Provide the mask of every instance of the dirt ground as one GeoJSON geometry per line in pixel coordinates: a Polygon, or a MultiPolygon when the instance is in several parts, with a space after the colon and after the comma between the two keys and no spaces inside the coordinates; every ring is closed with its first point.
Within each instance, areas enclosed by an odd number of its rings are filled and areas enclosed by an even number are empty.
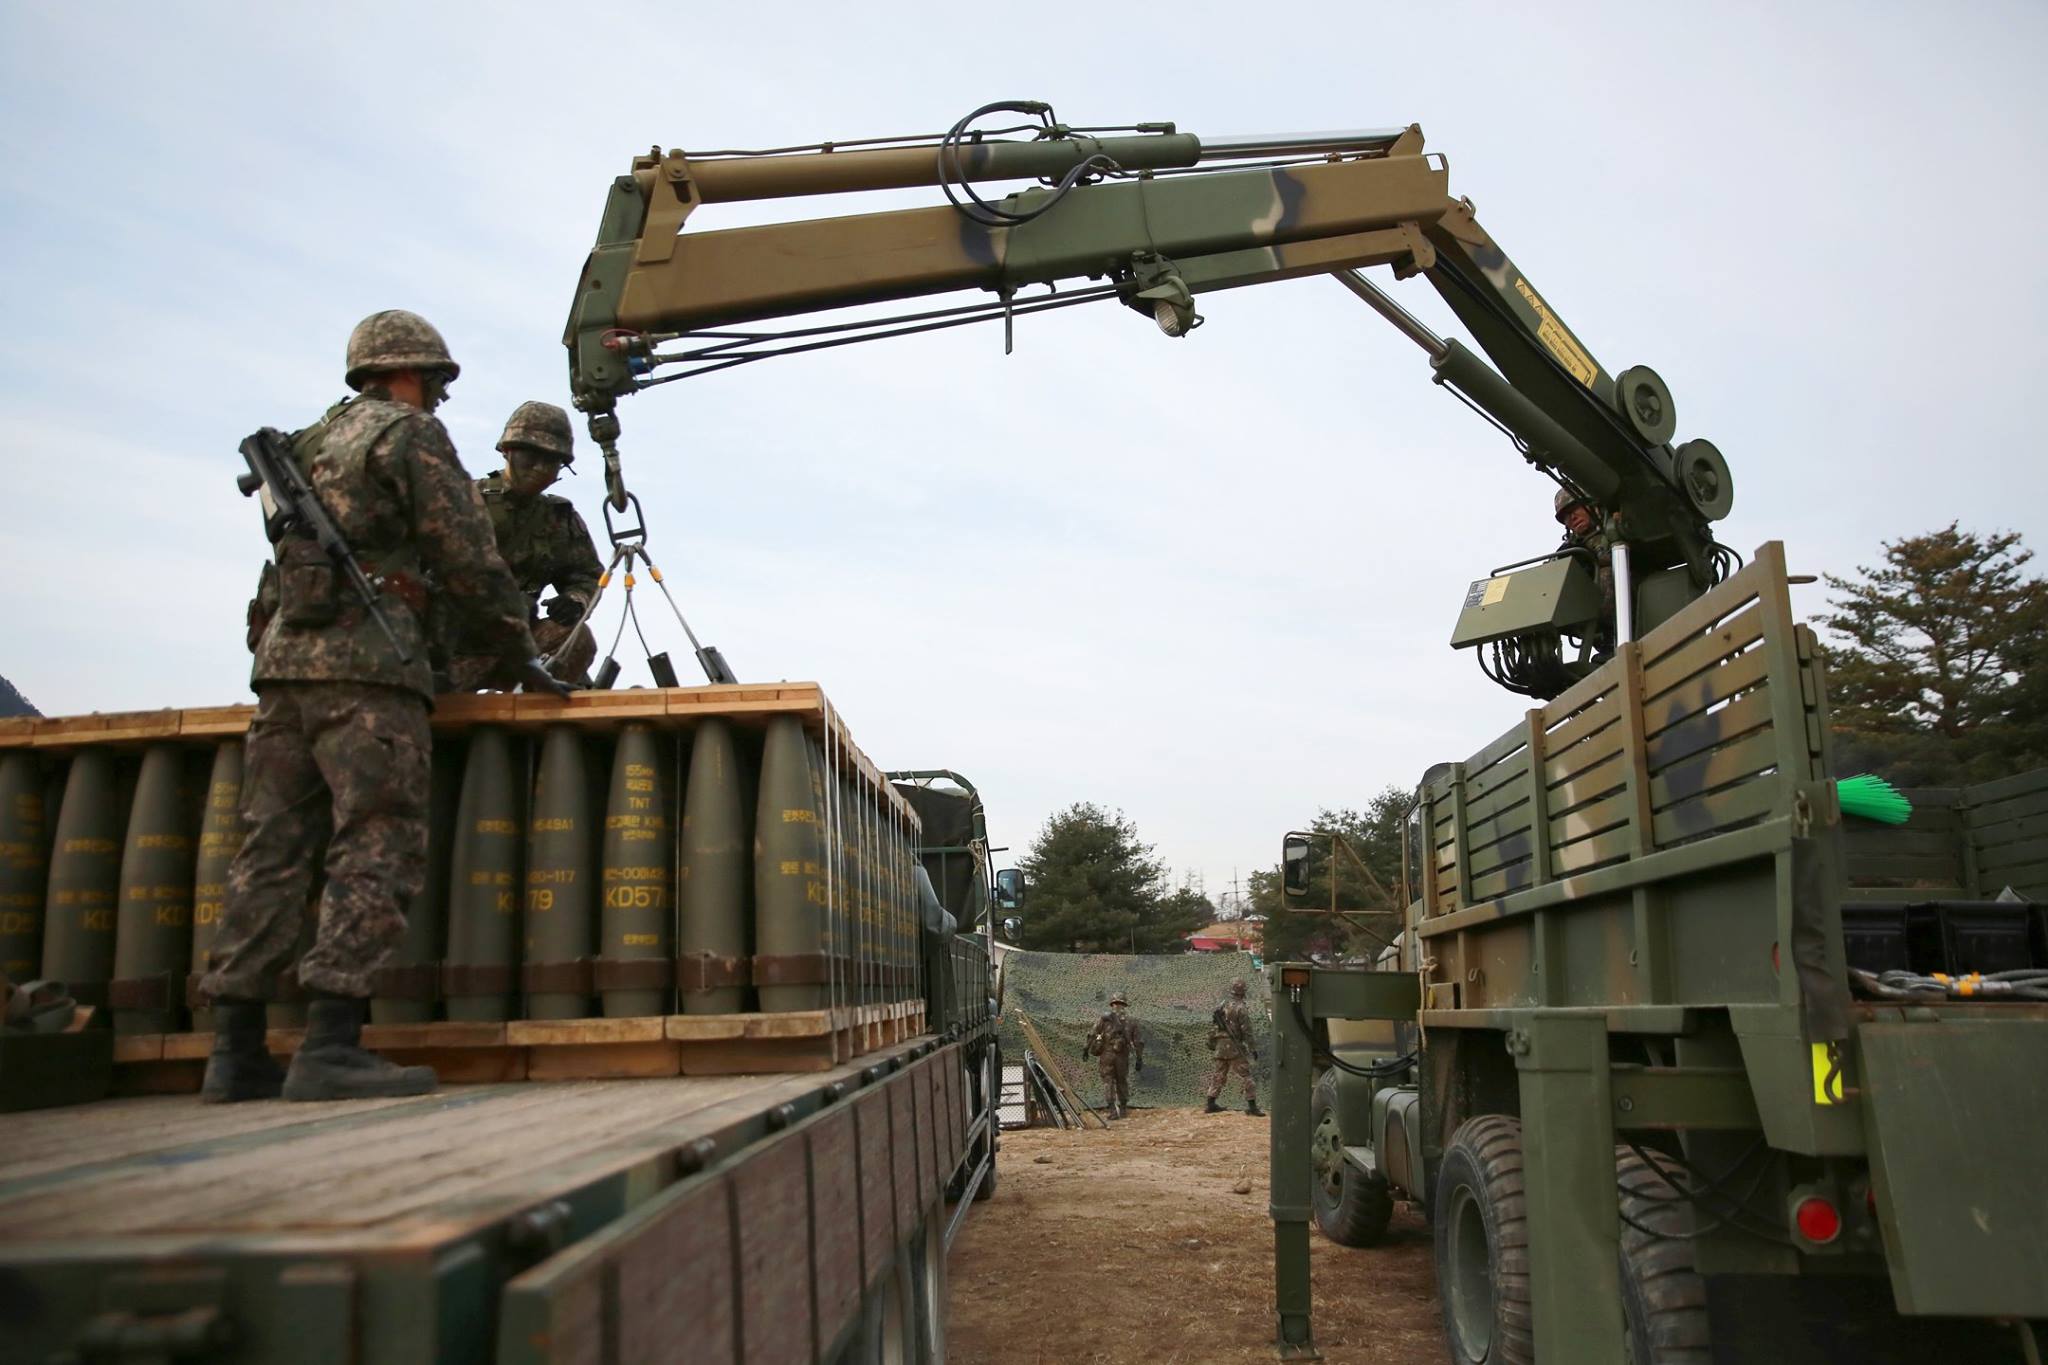
{"type": "MultiPolygon", "coordinates": [[[[1067,1361],[1199,1364],[1273,1361],[1272,1225],[1267,1208],[1267,1122],[1236,1111],[1218,1115],[1176,1109],[1139,1112],[1107,1131],[1020,1130],[1003,1134],[997,1194],[972,1213],[949,1257],[949,1359],[956,1365],[1045,1365],[1067,1361]],[[1232,1190],[1248,1179],[1249,1193],[1232,1190]]],[[[1405,1208],[1397,1213],[1387,1246],[1347,1251],[1312,1233],[1314,1339],[1330,1364],[1445,1365],[1427,1229],[1405,1208]]]]}

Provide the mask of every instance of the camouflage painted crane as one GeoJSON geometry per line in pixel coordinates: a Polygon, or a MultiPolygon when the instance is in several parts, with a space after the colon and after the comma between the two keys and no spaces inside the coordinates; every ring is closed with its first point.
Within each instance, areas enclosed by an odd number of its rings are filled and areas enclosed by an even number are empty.
{"type": "MultiPolygon", "coordinates": [[[[1710,530],[1733,506],[1730,470],[1711,441],[1674,442],[1675,410],[1666,384],[1646,366],[1609,374],[1479,223],[1469,200],[1453,196],[1443,159],[1425,154],[1420,127],[1205,140],[1162,123],[1114,129],[1068,127],[1038,102],[987,105],[940,135],[746,151],[650,150],[613,182],[565,331],[572,392],[606,458],[609,496],[624,508],[616,400],[641,389],[779,355],[1109,299],[1152,317],[1168,337],[1185,337],[1201,324],[1195,300],[1210,291],[1320,274],[1332,276],[1428,353],[1433,376],[1501,428],[1523,458],[1602,511],[1622,584],[1620,638],[1655,626],[1725,576],[1730,559],[1710,530]],[[943,189],[946,204],[700,232],[697,211],[718,203],[919,187],[943,189]],[[1359,272],[1379,264],[1430,281],[1485,354],[1433,332],[1359,272]],[[879,318],[840,311],[966,291],[994,297],[879,318]],[[1024,178],[1042,182],[996,201],[981,197],[976,184],[1024,178]],[[969,131],[976,120],[1008,112],[1026,122],[990,132],[969,131]]],[[[1487,648],[1488,673],[1515,690],[1550,696],[1584,674],[1592,659],[1564,662],[1558,634],[1582,636],[1599,604],[1590,566],[1566,565],[1549,575],[1491,575],[1475,584],[1454,644],[1487,648]],[[1560,582],[1576,566],[1587,582],[1560,582]]]]}

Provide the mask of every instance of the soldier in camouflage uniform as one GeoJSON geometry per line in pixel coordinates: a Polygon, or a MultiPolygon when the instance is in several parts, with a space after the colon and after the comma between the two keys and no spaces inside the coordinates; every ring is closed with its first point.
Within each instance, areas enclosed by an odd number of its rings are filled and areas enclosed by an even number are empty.
{"type": "Polygon", "coordinates": [[[1207,1090],[1205,1113],[1222,1112],[1218,1099],[1232,1074],[1241,1078],[1249,1116],[1262,1116],[1250,1068],[1252,1053],[1251,1016],[1245,999],[1247,986],[1242,978],[1232,980],[1229,998],[1217,1007],[1212,1016],[1214,1024],[1210,1037],[1214,1065],[1207,1090]]]}
{"type": "MultiPolygon", "coordinates": [[[[506,468],[480,479],[478,486],[495,532],[497,548],[527,599],[530,625],[540,652],[552,658],[551,670],[562,679],[587,685],[586,673],[595,656],[596,642],[588,626],[577,623],[598,593],[602,567],[587,526],[567,498],[545,492],[573,461],[573,433],[565,410],[541,401],[521,403],[507,422],[497,448],[506,456],[506,468]],[[551,586],[555,594],[543,607],[539,595],[551,586]]],[[[517,685],[517,674],[508,674],[497,657],[487,652],[479,656],[458,650],[449,665],[450,684],[457,690],[517,685]]]]}
{"type": "Polygon", "coordinates": [[[423,623],[430,574],[440,599],[503,659],[527,661],[529,682],[546,685],[517,586],[493,550],[489,522],[442,424],[431,415],[459,371],[438,332],[415,314],[392,309],[364,319],[348,340],[346,378],[357,393],[293,438],[292,449],[325,509],[380,590],[381,609],[411,658],[400,657],[309,534],[288,532],[275,545],[275,611],[251,611],[252,630],[260,623],[251,680],[259,700],[246,743],[242,812],[250,831],[230,867],[226,900],[202,992],[215,1006],[216,1036],[201,1095],[209,1103],[261,1098],[328,1099],[425,1093],[436,1085],[431,1068],[395,1066],[359,1046],[373,975],[403,936],[405,906],[424,880],[430,745],[427,715],[431,689],[423,623]],[[311,997],[308,1032],[284,1075],[264,1048],[264,1003],[296,947],[315,869],[325,869],[315,940],[298,964],[298,978],[311,997]]]}
{"type": "Polygon", "coordinates": [[[1083,1058],[1096,1057],[1105,1092],[1105,1107],[1111,1119],[1127,1118],[1129,1109],[1129,1070],[1133,1062],[1139,1071],[1143,1071],[1143,1042],[1138,1027],[1127,1015],[1127,998],[1120,992],[1110,997],[1111,1010],[1100,1017],[1084,1046],[1083,1058]]]}
{"type": "Polygon", "coordinates": [[[1592,552],[1594,574],[1601,596],[1601,615],[1593,630],[1593,652],[1597,657],[1612,654],[1614,646],[1616,595],[1610,543],[1597,508],[1568,489],[1560,488],[1554,499],[1555,518],[1566,529],[1559,550],[1583,550],[1592,552]]]}

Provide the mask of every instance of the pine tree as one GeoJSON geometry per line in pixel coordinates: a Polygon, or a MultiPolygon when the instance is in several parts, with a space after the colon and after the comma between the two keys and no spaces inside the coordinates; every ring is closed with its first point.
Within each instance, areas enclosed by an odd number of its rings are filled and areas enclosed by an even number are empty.
{"type": "Polygon", "coordinates": [[[1032,950],[1116,953],[1174,951],[1180,946],[1174,934],[1161,943],[1159,907],[1165,870],[1128,818],[1090,803],[1078,803],[1051,816],[1020,863],[1030,887],[1029,904],[1022,927],[1021,946],[1032,950]]]}
{"type": "Polygon", "coordinates": [[[1374,956],[1401,926],[1401,828],[1414,794],[1405,787],[1389,786],[1371,800],[1364,812],[1348,808],[1320,810],[1305,832],[1311,833],[1309,894],[1297,906],[1284,903],[1280,869],[1260,869],[1251,874],[1253,910],[1266,916],[1264,954],[1267,961],[1298,960],[1313,955],[1331,957],[1374,956]],[[1341,836],[1370,872],[1370,879],[1339,849],[1333,865],[1331,835],[1341,836]],[[1363,928],[1325,913],[1332,904],[1333,866],[1337,909],[1362,920],[1363,928]]]}
{"type": "Polygon", "coordinates": [[[2048,762],[2048,685],[2038,665],[2048,663],[2048,583],[2023,572],[2033,556],[2014,531],[1981,537],[1952,524],[1940,530],[1883,544],[1884,564],[1858,567],[1856,579],[1826,575],[1832,611],[1820,621],[1836,642],[1825,645],[1838,773],[1874,771],[1902,785],[1947,785],[2002,776],[2048,762]]]}

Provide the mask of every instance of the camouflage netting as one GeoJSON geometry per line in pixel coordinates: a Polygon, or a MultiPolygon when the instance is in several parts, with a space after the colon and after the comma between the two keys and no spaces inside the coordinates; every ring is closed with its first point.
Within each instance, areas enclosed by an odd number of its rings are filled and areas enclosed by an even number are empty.
{"type": "MultiPolygon", "coordinates": [[[[1095,1059],[1082,1059],[1082,1046],[1115,991],[1126,992],[1130,1014],[1142,1031],[1146,1069],[1130,1075],[1130,1102],[1139,1107],[1201,1105],[1212,1065],[1208,1044],[1212,1010],[1226,998],[1232,978],[1244,977],[1254,1024],[1254,1076],[1263,1103],[1268,1093],[1271,1067],[1269,1002],[1266,980],[1246,953],[1192,953],[1156,956],[1082,955],[1007,950],[1002,953],[1004,986],[1001,1044],[1006,1061],[1021,1061],[1026,1043],[1014,1016],[1019,1009],[1028,1014],[1054,1055],[1050,1062],[1089,1104],[1101,1106],[1103,1090],[1095,1059]]],[[[1223,1095],[1223,1103],[1242,1106],[1242,1090],[1234,1080],[1223,1095]]]]}

